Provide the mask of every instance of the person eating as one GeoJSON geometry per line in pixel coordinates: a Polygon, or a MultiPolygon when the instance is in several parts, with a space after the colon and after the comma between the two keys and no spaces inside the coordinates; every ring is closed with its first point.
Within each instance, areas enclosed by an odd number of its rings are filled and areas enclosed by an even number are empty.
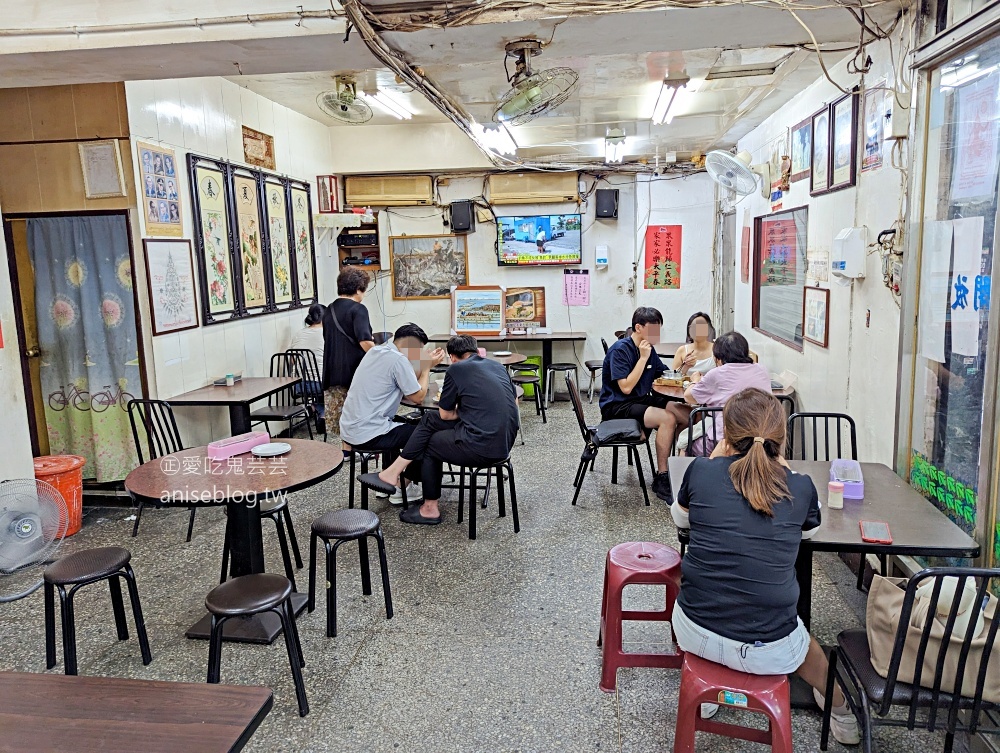
{"type": "Polygon", "coordinates": [[[703,375],[716,366],[712,347],[716,334],[710,316],[703,312],[696,312],[689,318],[686,329],[687,336],[686,343],[676,350],[672,365],[673,370],[681,373],[686,376],[690,376],[695,373],[703,375]]]}

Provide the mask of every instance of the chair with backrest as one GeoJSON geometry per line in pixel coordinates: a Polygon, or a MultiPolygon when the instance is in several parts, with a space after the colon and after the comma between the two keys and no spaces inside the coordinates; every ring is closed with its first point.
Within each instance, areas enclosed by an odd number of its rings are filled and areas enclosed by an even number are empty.
{"type": "MultiPolygon", "coordinates": [[[[251,423],[264,423],[270,434],[269,422],[288,422],[288,432],[291,436],[297,420],[299,424],[304,422],[307,427],[310,439],[313,439],[309,408],[295,401],[294,386],[288,386],[268,397],[268,407],[256,410],[251,413],[251,423]]],[[[272,354],[270,365],[270,377],[300,377],[303,370],[300,359],[297,354],[283,353],[272,354]]]]}
{"type": "MultiPolygon", "coordinates": [[[[864,752],[871,753],[873,726],[892,726],[945,732],[944,752],[952,753],[956,733],[1000,735],[995,719],[1000,703],[983,700],[986,679],[1000,670],[991,660],[1000,622],[1000,615],[993,611],[1000,582],[1000,568],[949,567],[924,569],[908,580],[885,678],[874,667],[867,632],[864,628],[841,631],[831,655],[825,697],[830,699],[835,679],[845,688],[852,685],[857,697],[844,690],[850,705],[861,726],[864,752]],[[975,584],[974,612],[978,613],[988,596],[994,603],[991,620],[982,620],[982,632],[976,637],[977,619],[969,619],[967,629],[957,629],[966,583],[975,584]],[[945,578],[955,578],[954,597],[942,595],[945,578]],[[926,584],[929,595],[918,598],[917,589],[926,584]],[[935,617],[914,620],[915,611],[935,617]],[[890,715],[894,707],[904,707],[908,711],[890,715]],[[904,682],[901,677],[911,678],[913,682],[904,682]]],[[[830,725],[830,704],[824,710],[820,749],[826,751],[830,725]]]]}
{"type": "MultiPolygon", "coordinates": [[[[132,399],[127,405],[132,434],[139,464],[162,457],[184,449],[171,407],[166,401],[146,399],[132,399]],[[145,443],[140,438],[139,427],[142,427],[145,438],[145,443]],[[146,452],[142,451],[145,445],[146,452]]],[[[132,534],[134,538],[137,534],[145,503],[140,499],[132,534]]],[[[191,542],[196,506],[191,506],[186,541],[191,542]]]]}
{"type": "MultiPolygon", "coordinates": [[[[689,425],[686,431],[687,439],[687,453],[692,455],[692,450],[703,456],[707,456],[722,437],[722,407],[697,406],[691,412],[689,418],[689,425]],[[700,433],[698,437],[693,436],[700,433]]],[[[681,557],[685,554],[690,538],[689,529],[677,529],[681,557]]]]}
{"type": "Polygon", "coordinates": [[[296,355],[299,359],[301,382],[293,387],[293,395],[312,410],[314,418],[317,422],[317,431],[323,435],[325,441],[327,437],[325,421],[318,419],[324,404],[324,395],[322,387],[322,373],[314,352],[309,349],[287,349],[286,353],[296,355]]]}
{"type": "Polygon", "coordinates": [[[588,468],[593,468],[599,448],[608,447],[613,449],[612,468],[612,483],[617,485],[618,448],[624,447],[630,459],[634,458],[635,464],[646,505],[650,504],[638,446],[648,443],[648,438],[642,426],[635,419],[615,419],[603,421],[594,428],[587,424],[580,395],[572,375],[567,373],[565,377],[572,404],[585,444],[573,484],[576,489],[571,504],[576,505],[588,468]]]}

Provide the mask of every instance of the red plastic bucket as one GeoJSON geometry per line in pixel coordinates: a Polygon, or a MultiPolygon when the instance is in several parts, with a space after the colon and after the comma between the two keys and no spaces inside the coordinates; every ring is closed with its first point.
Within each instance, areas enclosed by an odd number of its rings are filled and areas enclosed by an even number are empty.
{"type": "Polygon", "coordinates": [[[80,530],[82,523],[82,476],[86,458],[78,455],[58,455],[56,456],[45,456],[34,458],[34,474],[36,479],[49,483],[57,489],[65,500],[69,517],[66,536],[74,534],[80,530]]]}

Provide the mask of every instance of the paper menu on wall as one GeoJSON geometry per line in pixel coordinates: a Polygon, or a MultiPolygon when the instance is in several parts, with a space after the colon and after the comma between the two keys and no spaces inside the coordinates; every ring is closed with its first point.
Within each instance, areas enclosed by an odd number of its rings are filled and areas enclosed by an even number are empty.
{"type": "Polygon", "coordinates": [[[950,284],[949,275],[953,234],[952,221],[928,221],[924,226],[924,235],[918,322],[918,353],[926,359],[940,363],[944,363],[945,327],[948,313],[950,284]]]}
{"type": "Polygon", "coordinates": [[[953,219],[953,259],[949,303],[951,320],[952,352],[966,356],[978,356],[980,349],[979,339],[980,319],[979,311],[982,300],[982,278],[981,271],[983,244],[984,217],[977,216],[953,219]]]}
{"type": "Polygon", "coordinates": [[[570,306],[590,306],[590,283],[589,270],[572,270],[566,269],[563,275],[563,281],[562,304],[570,306]]]}

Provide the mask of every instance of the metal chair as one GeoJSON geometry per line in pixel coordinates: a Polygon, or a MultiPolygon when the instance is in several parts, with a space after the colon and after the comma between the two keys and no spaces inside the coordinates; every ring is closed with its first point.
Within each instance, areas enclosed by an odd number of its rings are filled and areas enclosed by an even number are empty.
{"type": "Polygon", "coordinates": [[[314,352],[309,349],[289,349],[284,352],[299,356],[300,375],[303,381],[293,387],[293,394],[306,405],[310,406],[317,422],[317,433],[323,434],[324,442],[327,438],[326,420],[319,420],[320,410],[324,404],[324,396],[322,386],[322,374],[314,352]]]}
{"type": "Polygon", "coordinates": [[[686,455],[708,456],[722,437],[723,430],[722,419],[723,408],[716,406],[697,406],[690,413],[687,431],[688,437],[686,455]],[[700,437],[693,438],[694,431],[697,424],[703,429],[700,437]],[[712,423],[707,423],[710,418],[712,423]],[[711,446],[707,445],[711,441],[711,446]]]}
{"type": "MultiPolygon", "coordinates": [[[[251,423],[264,423],[270,434],[269,421],[288,422],[288,434],[292,434],[297,419],[303,419],[307,427],[310,439],[314,439],[312,430],[310,412],[307,406],[300,404],[296,401],[293,386],[288,386],[268,397],[268,407],[251,412],[251,423]]],[[[296,354],[282,353],[272,355],[270,365],[270,377],[300,377],[302,371],[301,360],[296,354]]]]}
{"type": "MultiPolygon", "coordinates": [[[[165,400],[133,399],[128,402],[127,407],[134,443],[140,466],[147,460],[152,460],[184,449],[171,407],[165,400]],[[143,452],[143,443],[140,439],[138,428],[141,425],[145,433],[147,453],[143,452]]],[[[146,502],[140,499],[133,528],[132,537],[136,537],[146,502]]],[[[196,508],[191,505],[186,540],[191,541],[196,508]]]]}
{"type": "MultiPolygon", "coordinates": [[[[884,678],[875,671],[865,628],[842,631],[830,656],[825,698],[831,698],[835,679],[844,687],[847,700],[861,727],[863,751],[872,752],[872,726],[889,726],[945,731],[944,753],[952,753],[956,733],[1000,735],[994,714],[1000,709],[1000,705],[982,700],[1000,620],[997,615],[972,646],[977,619],[971,619],[963,635],[955,627],[965,585],[971,578],[977,589],[974,605],[984,604],[984,599],[1000,585],[1000,568],[927,568],[913,576],[907,584],[887,674],[884,678]],[[934,615],[938,613],[943,577],[958,578],[954,600],[946,607],[947,615],[925,620],[917,636],[911,622],[918,588],[925,582],[933,584],[927,614],[934,615]],[[907,707],[909,712],[888,717],[894,707],[907,707]],[[912,677],[912,684],[900,680],[901,671],[912,677]],[[941,642],[929,648],[932,631],[941,642]],[[916,649],[915,659],[904,659],[904,647],[909,655],[916,649]],[[944,678],[949,664],[954,677],[944,678]],[[859,698],[847,691],[849,681],[859,698]],[[957,659],[957,663],[946,662],[946,658],[957,659]]],[[[830,727],[831,704],[827,702],[823,717],[820,749],[826,751],[830,727]]]]}
{"type": "Polygon", "coordinates": [[[841,413],[805,412],[797,412],[789,417],[787,425],[787,455],[789,459],[821,461],[828,462],[834,459],[849,457],[857,461],[857,443],[855,422],[849,415],[841,413]],[[850,436],[849,456],[845,455],[845,440],[850,436]],[[800,439],[798,458],[795,451],[797,435],[800,439]],[[810,433],[812,441],[810,446],[808,441],[810,433]]]}
{"type": "Polygon", "coordinates": [[[565,377],[572,404],[585,444],[573,484],[576,490],[571,503],[576,505],[588,468],[593,469],[599,449],[603,447],[609,447],[613,449],[612,483],[617,485],[618,449],[624,447],[630,460],[634,457],[635,464],[646,506],[650,504],[638,447],[645,443],[648,447],[648,436],[639,422],[632,419],[615,419],[601,422],[597,427],[588,426],[584,414],[582,401],[573,376],[567,372],[565,377]]]}

